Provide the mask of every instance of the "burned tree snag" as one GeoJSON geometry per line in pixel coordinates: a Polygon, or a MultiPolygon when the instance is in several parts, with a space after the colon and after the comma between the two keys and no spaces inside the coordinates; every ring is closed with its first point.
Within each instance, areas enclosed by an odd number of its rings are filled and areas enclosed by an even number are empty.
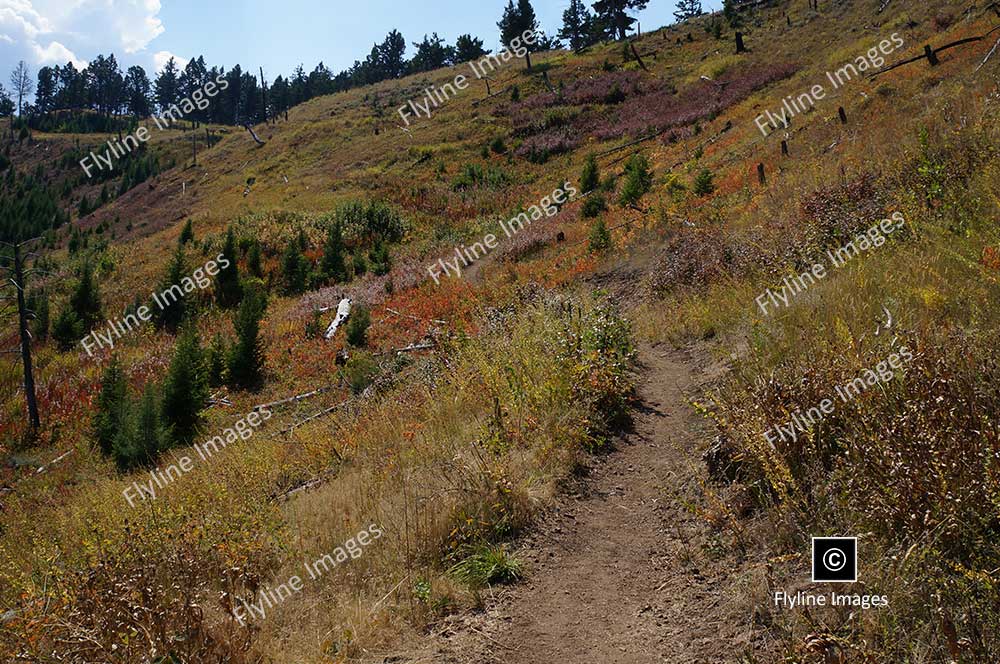
{"type": "Polygon", "coordinates": [[[939,60],[935,52],[930,45],[925,45],[924,48],[925,55],[931,67],[939,65],[939,60]]]}

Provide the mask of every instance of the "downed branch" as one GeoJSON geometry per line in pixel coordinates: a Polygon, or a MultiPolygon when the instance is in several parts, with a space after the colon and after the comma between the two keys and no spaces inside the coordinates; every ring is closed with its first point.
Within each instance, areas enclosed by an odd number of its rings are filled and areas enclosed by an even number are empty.
{"type": "Polygon", "coordinates": [[[996,26],[984,35],[966,38],[947,44],[936,49],[932,49],[928,46],[926,51],[918,56],[911,58],[884,68],[872,74],[869,78],[871,80],[882,74],[886,73],[895,69],[918,61],[927,59],[931,55],[935,56],[939,53],[965,44],[977,42],[984,40],[999,29],[1000,31],[1000,26],[996,26]]]}
{"type": "Polygon", "coordinates": [[[422,318],[408,314],[403,313],[389,307],[385,307],[387,311],[397,315],[403,316],[414,320],[423,321],[428,321],[440,324],[447,324],[447,321],[436,319],[428,319],[422,318]]]}
{"type": "Polygon", "coordinates": [[[259,138],[249,123],[244,125],[247,130],[258,145],[265,145],[265,142],[259,138]]]}
{"type": "Polygon", "coordinates": [[[492,98],[506,93],[512,90],[513,86],[508,86],[500,91],[487,96],[479,100],[474,100],[472,103],[473,106],[477,106],[481,103],[487,101],[492,98]]]}
{"type": "Polygon", "coordinates": [[[394,353],[415,352],[414,351],[436,348],[436,342],[424,342],[422,343],[411,344],[405,347],[390,349],[376,354],[378,355],[382,355],[394,353]]]}
{"type": "Polygon", "coordinates": [[[216,393],[210,396],[207,402],[208,407],[213,407],[217,405],[229,406],[231,407],[233,405],[227,396],[216,393]]]}
{"type": "Polygon", "coordinates": [[[1000,39],[994,44],[994,45],[974,72],[976,73],[985,66],[987,62],[994,54],[997,50],[998,46],[1000,46],[1000,39]]]}
{"type": "Polygon", "coordinates": [[[308,392],[283,399],[276,401],[258,405],[253,407],[252,412],[254,412],[273,407],[283,405],[288,403],[301,401],[321,394],[330,390],[333,385],[328,385],[308,392]]]}
{"type": "Polygon", "coordinates": [[[341,402],[294,423],[280,432],[280,434],[285,435],[309,422],[328,414],[348,404],[350,400],[346,400],[341,402]]]}

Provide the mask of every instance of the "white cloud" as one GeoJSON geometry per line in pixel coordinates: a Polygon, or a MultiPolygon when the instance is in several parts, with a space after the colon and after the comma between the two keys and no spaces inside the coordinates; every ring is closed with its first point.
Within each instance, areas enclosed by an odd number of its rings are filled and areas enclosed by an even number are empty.
{"type": "Polygon", "coordinates": [[[79,59],[76,55],[62,44],[56,41],[51,41],[47,47],[43,48],[39,45],[33,43],[31,46],[35,57],[33,61],[39,65],[62,65],[68,62],[72,62],[79,70],[88,65],[87,61],[79,59]]]}
{"type": "Polygon", "coordinates": [[[174,58],[177,66],[178,70],[183,70],[189,60],[181,57],[168,51],[160,51],[153,54],[153,59],[155,66],[155,70],[158,74],[163,69],[171,58],[174,58]]]}
{"type": "Polygon", "coordinates": [[[165,30],[159,15],[161,8],[160,0],[0,0],[0,45],[3,49],[0,59],[24,59],[34,66],[57,64],[72,61],[77,65],[85,61],[75,56],[75,52],[115,54],[119,56],[141,52],[165,30]]]}

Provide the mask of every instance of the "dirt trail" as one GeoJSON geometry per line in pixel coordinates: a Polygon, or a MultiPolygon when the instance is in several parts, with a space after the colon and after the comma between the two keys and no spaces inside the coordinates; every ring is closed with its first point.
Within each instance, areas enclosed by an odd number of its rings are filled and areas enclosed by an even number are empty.
{"type": "Polygon", "coordinates": [[[547,515],[517,553],[528,566],[528,578],[520,584],[487,595],[485,612],[455,618],[441,626],[421,653],[386,657],[383,661],[421,663],[590,664],[666,662],[702,663],[737,662],[752,642],[748,599],[752,567],[715,536],[705,520],[691,513],[709,508],[700,485],[705,471],[700,457],[708,442],[701,423],[685,400],[712,376],[684,354],[661,346],[641,348],[640,402],[632,431],[623,436],[613,454],[593,459],[589,472],[547,515]]]}

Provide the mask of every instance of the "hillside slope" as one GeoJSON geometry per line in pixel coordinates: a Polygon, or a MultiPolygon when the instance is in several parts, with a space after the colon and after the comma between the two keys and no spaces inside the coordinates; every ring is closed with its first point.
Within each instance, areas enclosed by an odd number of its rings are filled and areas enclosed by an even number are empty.
{"type": "MultiPolygon", "coordinates": [[[[469,70],[463,65],[309,101],[255,132],[215,127],[220,140],[187,160],[188,131],[165,132],[152,145],[166,169],[79,218],[79,199],[99,197],[100,187],[83,180],[62,195],[73,222],[49,236],[28,293],[50,304],[53,332],[33,343],[42,427],[35,439],[27,435],[19,364],[5,362],[1,376],[0,645],[5,661],[76,662],[315,662],[448,656],[454,661],[597,661],[1000,661],[997,579],[1000,483],[995,346],[998,268],[997,66],[993,9],[952,3],[912,6],[878,0],[823,2],[817,11],[797,0],[744,9],[738,21],[749,52],[736,54],[734,27],[716,15],[578,53],[553,52],[499,66],[488,87],[480,80],[404,129],[396,109],[469,70]],[[121,318],[182,275],[228,251],[239,271],[243,305],[226,303],[217,280],[189,295],[186,325],[141,325],[92,354],[55,340],[56,315],[73,308],[89,269],[99,287],[100,320],[121,318]],[[103,453],[97,440],[114,360],[122,367],[127,422],[202,388],[198,376],[215,371],[188,440],[161,444],[138,465],[116,464],[139,434],[121,424],[103,453]],[[859,582],[851,586],[810,583],[810,538],[837,535],[859,538],[859,582]],[[773,600],[776,592],[886,596],[887,607],[789,607],[773,600]],[[266,308],[259,322],[263,375],[257,384],[239,383],[241,336],[254,327],[257,295],[266,308]],[[694,391],[675,346],[720,368],[694,391]],[[348,325],[329,342],[321,337],[344,296],[356,307],[348,325]],[[575,200],[553,205],[555,189],[578,190],[575,200]],[[550,207],[513,233],[510,220],[550,207]],[[922,52],[954,43],[931,65],[922,52]],[[592,154],[597,187],[583,185],[592,154]],[[913,62],[870,78],[877,69],[913,58],[913,62]]],[[[41,177],[54,187],[74,176],[53,154],[77,150],[77,137],[37,136],[10,149],[10,177],[41,177]]],[[[12,322],[0,334],[14,346],[12,322]]]]}

